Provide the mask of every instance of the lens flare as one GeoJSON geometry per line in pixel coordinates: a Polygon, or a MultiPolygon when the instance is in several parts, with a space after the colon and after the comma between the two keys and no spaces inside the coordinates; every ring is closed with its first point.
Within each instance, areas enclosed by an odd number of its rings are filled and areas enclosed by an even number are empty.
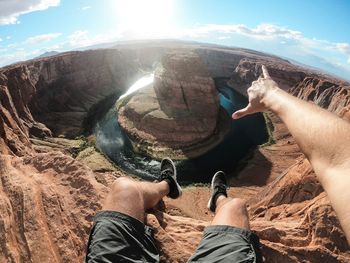
{"type": "Polygon", "coordinates": [[[133,38],[154,38],[168,36],[170,31],[173,27],[174,8],[174,0],[114,0],[115,4],[118,26],[124,37],[133,38]]]}

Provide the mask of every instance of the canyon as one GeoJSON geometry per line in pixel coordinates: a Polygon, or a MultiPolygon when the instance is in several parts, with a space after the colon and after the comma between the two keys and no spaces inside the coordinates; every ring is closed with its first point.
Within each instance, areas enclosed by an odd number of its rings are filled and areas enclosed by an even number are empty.
{"type": "MultiPolygon", "coordinates": [[[[180,160],[198,157],[218,145],[228,133],[230,119],[220,105],[216,81],[223,78],[229,88],[246,98],[246,89],[261,75],[261,65],[266,65],[272,78],[286,91],[332,112],[350,122],[350,84],[327,74],[292,64],[285,59],[251,50],[196,43],[171,41],[151,41],[118,45],[114,48],[68,52],[15,64],[0,69],[0,262],[76,262],[84,259],[87,240],[93,217],[100,209],[109,187],[116,178],[133,174],[120,168],[98,149],[94,132],[96,123],[112,109],[119,112],[116,118],[130,142],[133,150],[154,159],[167,155],[180,160]],[[156,79],[153,84],[130,95],[118,102],[118,98],[139,78],[153,71],[156,79]]],[[[230,174],[230,195],[247,199],[252,230],[260,236],[265,262],[350,262],[350,249],[336,216],[310,165],[280,119],[269,111],[265,115],[270,142],[252,149],[230,174]]],[[[204,228],[213,217],[206,209],[210,188],[200,185],[185,186],[183,197],[177,200],[165,198],[163,203],[147,214],[147,223],[155,229],[155,237],[161,253],[161,262],[185,262],[197,246],[204,228]]],[[[200,173],[192,176],[200,177],[200,173]]]]}

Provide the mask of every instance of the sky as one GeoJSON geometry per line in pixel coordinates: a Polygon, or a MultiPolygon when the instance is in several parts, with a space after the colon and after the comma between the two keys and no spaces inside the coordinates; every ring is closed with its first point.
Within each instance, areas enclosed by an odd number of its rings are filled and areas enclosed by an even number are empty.
{"type": "Polygon", "coordinates": [[[235,0],[0,0],[0,66],[6,65],[38,56],[48,51],[68,51],[108,42],[141,39],[178,39],[219,44],[228,46],[248,48],[273,54],[314,67],[349,80],[350,79],[350,1],[346,0],[235,0]]]}

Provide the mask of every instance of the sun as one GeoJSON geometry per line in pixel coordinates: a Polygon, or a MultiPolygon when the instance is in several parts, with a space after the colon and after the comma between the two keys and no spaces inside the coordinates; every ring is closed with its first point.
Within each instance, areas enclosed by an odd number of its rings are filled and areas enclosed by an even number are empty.
{"type": "Polygon", "coordinates": [[[130,38],[156,38],[167,37],[171,32],[171,30],[174,26],[174,0],[114,0],[119,30],[120,28],[123,35],[130,38]]]}

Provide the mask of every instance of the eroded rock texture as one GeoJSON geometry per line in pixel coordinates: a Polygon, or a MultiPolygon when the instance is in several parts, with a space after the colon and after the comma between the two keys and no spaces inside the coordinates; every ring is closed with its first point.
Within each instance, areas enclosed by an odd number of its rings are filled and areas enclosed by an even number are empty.
{"type": "Polygon", "coordinates": [[[246,96],[246,91],[250,86],[253,81],[259,78],[262,74],[261,65],[264,64],[267,68],[271,77],[279,84],[280,88],[286,90],[292,87],[304,79],[306,73],[301,71],[299,68],[294,67],[290,64],[283,61],[277,64],[270,61],[252,58],[247,59],[245,58],[240,61],[238,65],[233,72],[229,81],[229,85],[242,94],[246,96]]]}
{"type": "Polygon", "coordinates": [[[105,191],[105,187],[97,182],[92,171],[88,169],[73,159],[60,153],[52,153],[48,154],[40,154],[21,158],[3,155],[0,158],[0,174],[1,178],[0,191],[0,224],[1,228],[0,253],[0,262],[72,262],[83,257],[86,235],[90,226],[91,216],[101,207],[99,201],[105,191]]]}
{"type": "Polygon", "coordinates": [[[206,66],[197,54],[186,52],[163,55],[160,65],[156,68],[154,84],[133,94],[131,98],[126,98],[119,110],[118,119],[120,124],[132,139],[137,150],[158,159],[169,156],[175,159],[191,158],[199,156],[221,142],[229,126],[224,111],[220,111],[218,92],[206,66]]]}
{"type": "MultiPolygon", "coordinates": [[[[59,152],[36,154],[30,157],[15,157],[3,155],[0,158],[0,229],[1,233],[0,240],[0,262],[83,262],[93,215],[101,209],[101,203],[108,190],[108,186],[122,174],[109,173],[97,174],[77,161],[59,152]]],[[[183,262],[193,251],[201,236],[201,231],[207,223],[201,220],[169,215],[159,211],[155,211],[147,217],[148,224],[154,227],[159,247],[162,252],[162,259],[167,262],[183,262]]]]}
{"type": "MultiPolygon", "coordinates": [[[[125,174],[112,167],[106,172],[93,164],[94,172],[78,160],[83,160],[88,166],[93,160],[85,156],[91,149],[87,148],[75,159],[69,155],[83,144],[48,137],[62,135],[75,137],[83,128],[84,120],[93,121],[88,112],[97,105],[109,105],[105,99],[125,90],[146,69],[152,68],[153,63],[165,52],[180,47],[158,44],[154,45],[122,47],[117,49],[69,53],[0,69],[0,262],[81,262],[84,257],[87,239],[93,216],[101,207],[101,203],[114,179],[125,174]]],[[[317,181],[309,163],[304,158],[282,122],[275,116],[269,113],[273,129],[274,144],[254,151],[246,166],[231,183],[230,195],[242,197],[248,200],[252,229],[260,235],[263,246],[263,253],[267,262],[350,262],[350,251],[337,219],[326,195],[317,181]]],[[[259,77],[261,64],[266,64],[273,78],[294,95],[311,101],[349,120],[349,87],[347,83],[294,66],[279,58],[248,50],[207,47],[197,45],[181,44],[181,52],[188,50],[188,59],[193,55],[198,67],[189,67],[188,71],[199,74],[200,87],[194,84],[196,77],[172,74],[185,59],[171,61],[157,73],[158,81],[152,92],[143,93],[150,103],[156,103],[146,96],[167,101],[163,111],[175,108],[181,112],[188,108],[198,116],[204,112],[209,114],[208,121],[199,124],[214,131],[214,116],[220,115],[217,109],[216,98],[206,98],[207,91],[215,95],[210,79],[217,77],[231,78],[230,85],[244,95],[250,82],[259,77]],[[212,108],[199,111],[204,103],[193,98],[193,90],[212,108]],[[166,85],[174,96],[169,96],[163,89],[166,85]],[[182,80],[187,104],[181,95],[182,80]],[[199,93],[203,87],[205,94],[199,93]]],[[[203,228],[210,222],[211,216],[205,208],[209,193],[207,188],[194,187],[186,189],[182,198],[178,200],[165,200],[165,208],[158,208],[148,214],[147,223],[154,227],[163,262],[185,262],[198,244],[203,228]]],[[[199,139],[210,135],[208,131],[198,129],[199,139]]],[[[191,137],[184,137],[183,142],[189,142],[191,137]]],[[[165,138],[164,131],[158,131],[165,138]]],[[[108,167],[103,159],[104,167],[108,167]]]]}
{"type": "Polygon", "coordinates": [[[327,109],[332,112],[347,120],[350,120],[350,105],[350,88],[349,84],[344,84],[340,82],[334,82],[324,79],[308,77],[301,82],[290,90],[291,94],[305,100],[311,101],[316,104],[323,108],[327,109]]]}
{"type": "Polygon", "coordinates": [[[304,160],[300,160],[294,166],[290,167],[286,174],[274,181],[255,197],[250,200],[250,212],[252,220],[251,223],[252,227],[263,241],[263,251],[267,262],[347,262],[349,259],[349,247],[342,231],[339,223],[326,195],[316,177],[308,161],[304,160]]]}

